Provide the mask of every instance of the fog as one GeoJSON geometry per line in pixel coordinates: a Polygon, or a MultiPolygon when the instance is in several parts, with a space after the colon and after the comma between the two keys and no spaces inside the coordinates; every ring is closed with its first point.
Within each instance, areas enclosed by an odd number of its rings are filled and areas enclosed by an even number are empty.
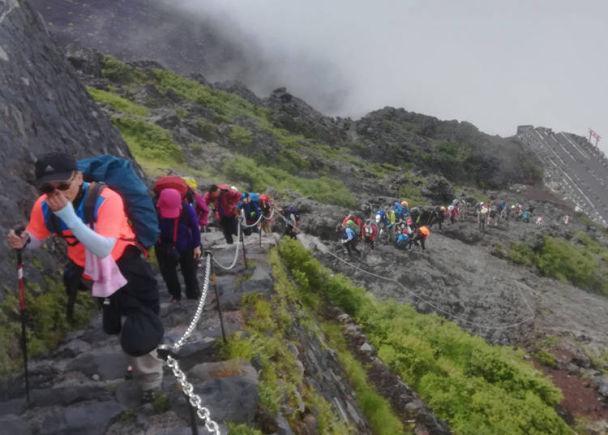
{"type": "Polygon", "coordinates": [[[590,126],[605,137],[600,146],[608,153],[608,57],[608,5],[607,1],[525,0],[497,1],[469,0],[325,0],[288,1],[282,0],[173,0],[172,4],[192,15],[210,17],[226,36],[245,47],[249,57],[263,64],[244,79],[258,93],[266,93],[274,87],[284,86],[327,114],[358,117],[371,110],[390,105],[447,119],[468,120],[487,132],[506,136],[514,134],[517,124],[534,124],[585,135],[590,126]]]}

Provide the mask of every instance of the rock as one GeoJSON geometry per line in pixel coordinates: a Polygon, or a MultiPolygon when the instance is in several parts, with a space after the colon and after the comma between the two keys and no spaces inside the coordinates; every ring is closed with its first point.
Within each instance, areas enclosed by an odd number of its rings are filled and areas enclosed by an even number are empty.
{"type": "Polygon", "coordinates": [[[126,408],[135,408],[141,404],[141,397],[142,395],[140,387],[134,382],[121,382],[118,386],[115,392],[116,401],[126,408]]]}
{"type": "Polygon", "coordinates": [[[106,389],[94,384],[88,385],[66,383],[66,384],[50,388],[31,390],[31,403],[35,406],[39,407],[52,406],[70,406],[76,403],[91,400],[106,400],[110,399],[111,395],[106,389]]]}
{"type": "Polygon", "coordinates": [[[608,376],[603,376],[598,380],[596,384],[597,386],[598,392],[604,399],[608,399],[608,376]]]}
{"type": "Polygon", "coordinates": [[[195,392],[201,396],[203,402],[209,409],[214,420],[226,420],[238,423],[243,423],[250,424],[254,422],[259,396],[257,381],[253,382],[248,376],[233,376],[231,377],[215,379],[195,385],[195,392]]]}
{"type": "Polygon", "coordinates": [[[8,435],[29,435],[33,433],[24,419],[16,415],[9,414],[9,415],[0,416],[0,424],[1,432],[8,435]]]}
{"type": "Polygon", "coordinates": [[[68,44],[65,48],[65,55],[67,59],[74,68],[75,69],[89,76],[92,76],[96,78],[101,77],[101,73],[103,56],[100,52],[89,48],[80,47],[74,44],[68,44]]]}
{"type": "Polygon", "coordinates": [[[101,380],[100,379],[100,376],[98,374],[94,374],[93,376],[92,374],[92,380],[97,381],[101,380]]]}
{"type": "Polygon", "coordinates": [[[66,371],[76,371],[81,372],[92,378],[96,373],[101,379],[106,380],[123,378],[128,366],[128,361],[126,355],[116,347],[115,351],[110,350],[95,352],[91,352],[87,354],[81,355],[72,361],[67,366],[66,371]]]}
{"type": "Polygon", "coordinates": [[[84,433],[93,435],[105,433],[112,420],[118,416],[124,409],[121,405],[114,401],[91,401],[89,402],[76,404],[65,408],[59,407],[54,407],[39,421],[35,423],[37,426],[35,432],[43,435],[47,435],[62,433],[84,433]]]}
{"type": "Polygon", "coordinates": [[[367,341],[360,346],[359,350],[364,353],[370,354],[374,352],[374,349],[367,341]]]}
{"type": "Polygon", "coordinates": [[[283,415],[279,415],[276,420],[277,428],[276,433],[279,435],[293,435],[293,432],[287,420],[283,415]]]}
{"type": "Polygon", "coordinates": [[[251,365],[243,360],[235,359],[225,361],[204,363],[196,365],[191,368],[189,372],[193,379],[197,379],[202,382],[206,382],[215,379],[227,378],[236,376],[249,380],[252,384],[257,384],[258,380],[258,375],[256,369],[251,365]]]}
{"type": "Polygon", "coordinates": [[[337,320],[342,323],[348,323],[351,321],[351,317],[347,314],[345,313],[338,316],[337,320]]]}

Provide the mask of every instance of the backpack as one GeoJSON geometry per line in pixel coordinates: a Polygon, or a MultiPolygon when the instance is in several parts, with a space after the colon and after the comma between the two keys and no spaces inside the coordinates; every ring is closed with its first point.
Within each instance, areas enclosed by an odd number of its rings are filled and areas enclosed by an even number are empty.
{"type": "Polygon", "coordinates": [[[186,182],[182,177],[178,176],[163,176],[158,178],[155,182],[153,189],[154,193],[158,196],[162,190],[168,188],[172,188],[176,190],[181,194],[182,198],[186,198],[187,195],[190,188],[186,182]]]}
{"type": "Polygon", "coordinates": [[[354,215],[347,215],[342,221],[343,226],[347,225],[349,221],[353,221],[354,225],[351,226],[351,229],[353,229],[358,237],[361,237],[364,233],[364,224],[363,219],[358,216],[354,215]]]}
{"type": "Polygon", "coordinates": [[[252,203],[256,203],[259,204],[260,202],[260,196],[258,193],[250,192],[249,195],[250,200],[252,203]]]}
{"type": "Polygon", "coordinates": [[[293,205],[289,205],[283,209],[283,216],[288,219],[289,219],[291,214],[295,217],[296,221],[300,221],[300,217],[298,209],[294,206],[293,205]]]}
{"type": "Polygon", "coordinates": [[[137,173],[130,160],[110,155],[103,155],[95,157],[84,159],[77,162],[78,168],[83,174],[85,180],[93,183],[85,204],[85,215],[86,223],[90,225],[94,223],[93,208],[103,188],[104,184],[121,195],[125,205],[126,212],[140,245],[147,249],[154,246],[159,235],[158,221],[155,207],[146,185],[137,173]],[[87,216],[87,202],[90,205],[87,216]]]}

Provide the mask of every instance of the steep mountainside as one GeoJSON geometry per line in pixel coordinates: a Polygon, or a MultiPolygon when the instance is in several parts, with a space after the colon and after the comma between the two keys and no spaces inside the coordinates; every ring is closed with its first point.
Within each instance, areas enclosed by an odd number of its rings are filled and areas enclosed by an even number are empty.
{"type": "MultiPolygon", "coordinates": [[[[4,188],[0,200],[0,232],[4,234],[17,223],[25,221],[36,194],[33,184],[33,163],[36,155],[52,150],[65,150],[79,157],[99,153],[111,153],[130,157],[130,152],[105,115],[91,100],[61,51],[54,45],[37,13],[33,11],[27,3],[15,0],[0,1],[0,156],[3,166],[0,176],[0,182],[4,188]]],[[[15,280],[13,254],[2,244],[0,250],[0,279],[3,285],[0,291],[0,299],[15,280]]],[[[46,257],[43,263],[48,267],[55,266],[55,262],[46,257]]]]}
{"type": "Polygon", "coordinates": [[[542,127],[519,126],[517,137],[532,150],[543,163],[545,170],[545,184],[557,194],[578,206],[594,220],[604,225],[608,225],[608,159],[599,149],[588,142],[585,138],[564,132],[556,133],[550,129],[542,127]]]}

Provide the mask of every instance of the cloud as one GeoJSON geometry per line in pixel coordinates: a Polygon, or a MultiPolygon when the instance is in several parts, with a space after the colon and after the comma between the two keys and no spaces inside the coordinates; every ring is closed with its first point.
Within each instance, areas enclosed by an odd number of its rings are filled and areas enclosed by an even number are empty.
{"type": "Polygon", "coordinates": [[[446,119],[468,120],[487,132],[509,136],[519,124],[541,125],[585,135],[589,126],[606,136],[604,151],[608,151],[608,57],[608,26],[604,25],[608,3],[602,0],[575,2],[563,0],[517,0],[511,1],[453,0],[331,0],[286,1],[282,0],[173,0],[172,4],[189,13],[211,18],[223,35],[248,48],[246,61],[256,60],[256,65],[241,78],[261,94],[283,85],[326,113],[356,117],[388,104],[446,119]]]}

